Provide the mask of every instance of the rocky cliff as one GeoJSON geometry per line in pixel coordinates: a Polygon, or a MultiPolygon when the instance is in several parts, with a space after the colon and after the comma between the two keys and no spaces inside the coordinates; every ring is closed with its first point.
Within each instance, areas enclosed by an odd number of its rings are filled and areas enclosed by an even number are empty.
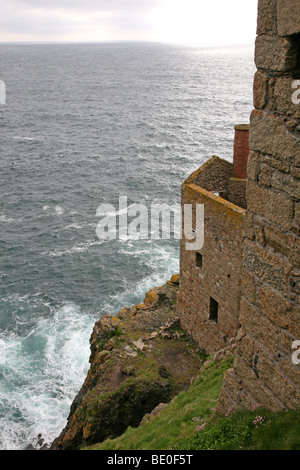
{"type": "Polygon", "coordinates": [[[176,298],[180,278],[175,274],[165,285],[150,290],[146,295],[143,303],[130,308],[124,308],[115,315],[103,316],[95,325],[90,340],[91,350],[89,371],[82,387],[72,404],[66,426],[50,448],[54,450],[71,450],[119,436],[130,426],[135,427],[139,425],[144,416],[160,404],[168,402],[181,391],[187,389],[199,371],[205,355],[180,327],[179,319],[176,315],[176,298]]]}

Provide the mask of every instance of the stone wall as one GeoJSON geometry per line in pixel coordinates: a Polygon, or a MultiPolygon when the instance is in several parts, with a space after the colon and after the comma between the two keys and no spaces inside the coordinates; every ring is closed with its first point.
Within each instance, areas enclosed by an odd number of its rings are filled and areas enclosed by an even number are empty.
{"type": "Polygon", "coordinates": [[[259,0],[255,59],[257,70],[254,79],[254,108],[250,122],[250,152],[248,164],[247,207],[244,224],[242,286],[240,317],[241,328],[237,336],[237,354],[234,366],[225,376],[220,399],[219,411],[224,414],[239,406],[250,409],[259,405],[274,410],[289,408],[300,408],[300,366],[292,362],[293,342],[300,339],[300,165],[300,106],[295,99],[295,81],[300,79],[300,0],[259,0]]]}
{"type": "Polygon", "coordinates": [[[228,191],[226,199],[231,202],[245,209],[246,209],[247,205],[246,196],[246,180],[244,179],[239,179],[235,178],[231,177],[233,178],[229,178],[228,185],[228,191]]]}
{"type": "Polygon", "coordinates": [[[223,348],[235,337],[239,328],[239,319],[242,255],[241,246],[243,222],[245,210],[214,193],[227,192],[228,178],[232,173],[232,164],[215,156],[190,176],[182,185],[182,204],[204,204],[204,246],[198,251],[186,249],[186,238],[182,236],[180,254],[180,287],[177,300],[177,311],[183,327],[206,352],[210,354],[223,348]]]}

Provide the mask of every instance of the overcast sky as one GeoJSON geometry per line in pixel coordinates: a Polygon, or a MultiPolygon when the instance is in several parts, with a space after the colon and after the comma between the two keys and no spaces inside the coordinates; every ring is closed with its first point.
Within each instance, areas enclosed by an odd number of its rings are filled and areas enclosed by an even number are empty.
{"type": "Polygon", "coordinates": [[[208,44],[253,44],[255,39],[257,8],[257,0],[2,0],[0,24],[0,42],[23,41],[47,42],[52,41],[93,42],[115,40],[132,40],[208,44]]]}

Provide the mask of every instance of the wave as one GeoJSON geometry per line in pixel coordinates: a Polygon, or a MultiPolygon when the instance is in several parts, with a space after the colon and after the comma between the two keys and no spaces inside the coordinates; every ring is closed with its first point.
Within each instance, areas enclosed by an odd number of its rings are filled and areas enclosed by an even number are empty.
{"type": "Polygon", "coordinates": [[[105,203],[103,206],[103,210],[100,204],[96,212],[96,216],[103,216],[103,212],[105,212],[105,216],[106,218],[110,218],[126,214],[130,209],[135,207],[136,204],[135,203],[125,207],[122,209],[109,211],[105,211],[105,203]]]}
{"type": "Polygon", "coordinates": [[[55,205],[54,207],[47,204],[42,207],[44,211],[49,211],[54,209],[54,212],[58,215],[63,215],[65,211],[64,212],[64,208],[59,205],[55,205]]]}
{"type": "Polygon", "coordinates": [[[34,137],[22,136],[13,136],[13,139],[16,140],[21,141],[38,142],[41,140],[39,139],[34,137]]]}
{"type": "Polygon", "coordinates": [[[3,379],[0,385],[0,424],[1,428],[0,449],[19,450],[24,449],[30,444],[35,445],[37,435],[42,435],[46,443],[51,443],[65,425],[70,405],[83,381],[88,369],[89,347],[89,338],[95,319],[86,315],[76,304],[67,303],[56,310],[50,318],[40,318],[36,325],[28,334],[21,336],[13,332],[0,334],[0,373],[3,379]]]}
{"type": "Polygon", "coordinates": [[[4,214],[1,214],[0,217],[0,222],[3,223],[10,223],[15,221],[15,219],[10,217],[8,217],[4,214]]]}
{"type": "Polygon", "coordinates": [[[61,215],[64,214],[64,210],[61,206],[57,205],[56,207],[55,205],[55,211],[57,215],[61,215]]]}
{"type": "Polygon", "coordinates": [[[75,253],[79,253],[87,251],[90,247],[94,246],[101,245],[107,241],[105,240],[88,240],[88,241],[75,245],[77,244],[74,245],[70,248],[63,250],[52,250],[44,252],[41,253],[42,256],[49,255],[47,256],[54,257],[60,257],[66,255],[71,255],[75,253]]]}

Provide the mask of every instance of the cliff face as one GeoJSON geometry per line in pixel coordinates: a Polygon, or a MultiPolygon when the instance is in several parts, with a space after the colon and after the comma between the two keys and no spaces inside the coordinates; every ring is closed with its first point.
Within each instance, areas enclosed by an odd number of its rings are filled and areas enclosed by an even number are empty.
{"type": "Polygon", "coordinates": [[[176,297],[179,283],[178,276],[174,276],[164,286],[153,289],[146,294],[144,303],[131,308],[124,308],[114,316],[103,316],[95,325],[90,340],[91,350],[89,371],[82,387],[72,404],[67,424],[61,434],[52,444],[51,449],[58,450],[77,449],[84,445],[90,445],[104,440],[109,437],[116,437],[122,434],[128,426],[138,426],[145,414],[149,413],[159,404],[168,402],[181,391],[188,388],[193,377],[199,372],[203,359],[203,355],[181,329],[178,317],[176,315],[176,297]]]}

